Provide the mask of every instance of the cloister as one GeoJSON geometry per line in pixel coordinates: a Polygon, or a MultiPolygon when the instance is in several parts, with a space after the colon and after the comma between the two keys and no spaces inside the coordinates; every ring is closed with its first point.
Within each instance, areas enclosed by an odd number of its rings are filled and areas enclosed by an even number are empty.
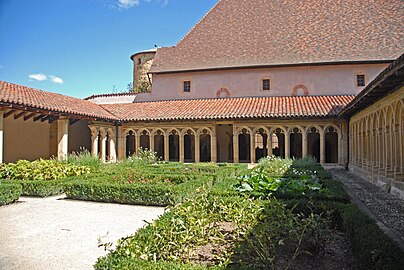
{"type": "Polygon", "coordinates": [[[317,121],[296,122],[291,120],[289,124],[284,121],[264,122],[228,122],[206,123],[185,123],[181,125],[171,123],[155,125],[137,125],[129,123],[116,127],[100,123],[90,124],[92,148],[92,154],[106,161],[113,161],[120,160],[138,153],[140,148],[149,149],[156,153],[161,160],[187,162],[245,162],[256,163],[260,158],[270,155],[279,156],[285,158],[297,158],[312,156],[322,163],[331,163],[343,165],[346,161],[346,153],[344,153],[344,145],[346,145],[346,125],[344,121],[328,122],[317,121]]]}

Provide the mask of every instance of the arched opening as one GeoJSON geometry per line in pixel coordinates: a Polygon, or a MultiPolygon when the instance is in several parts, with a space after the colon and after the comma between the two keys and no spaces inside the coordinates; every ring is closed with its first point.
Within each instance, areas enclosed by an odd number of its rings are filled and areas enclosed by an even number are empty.
{"type": "Polygon", "coordinates": [[[159,130],[155,133],[154,138],[154,150],[157,154],[157,157],[162,160],[164,159],[164,135],[161,130],[159,130]]]}
{"type": "Polygon", "coordinates": [[[98,141],[97,151],[97,155],[100,159],[101,157],[102,141],[103,138],[101,137],[103,137],[101,131],[99,131],[97,139],[98,141]]]}
{"type": "Polygon", "coordinates": [[[277,128],[272,134],[272,151],[273,155],[278,157],[285,158],[285,135],[284,131],[280,128],[277,128]]]}
{"type": "Polygon", "coordinates": [[[170,132],[169,137],[169,161],[179,162],[179,133],[174,130],[170,132]]]}
{"type": "Polygon", "coordinates": [[[318,163],[319,161],[320,163],[320,134],[318,129],[314,127],[312,127],[309,131],[307,135],[308,153],[308,155],[314,157],[318,163]]]}
{"type": "Polygon", "coordinates": [[[239,135],[238,134],[239,138],[238,139],[239,143],[238,148],[239,146],[239,162],[250,162],[250,135],[248,131],[249,130],[243,129],[239,135]]]}
{"type": "Polygon", "coordinates": [[[145,129],[142,133],[141,131],[140,140],[140,147],[145,150],[147,149],[148,151],[150,148],[150,138],[149,134],[145,129]]]}
{"type": "Polygon", "coordinates": [[[129,131],[129,132],[126,136],[126,157],[130,157],[134,155],[135,153],[135,136],[133,131],[129,131]]]}
{"type": "Polygon", "coordinates": [[[326,163],[338,163],[338,134],[335,128],[333,127],[328,127],[325,132],[325,159],[326,163]]]}
{"type": "Polygon", "coordinates": [[[195,150],[194,152],[195,146],[195,136],[191,130],[189,130],[185,133],[184,138],[184,161],[187,162],[195,162],[195,150]]]}
{"type": "Polygon", "coordinates": [[[203,162],[207,162],[211,161],[211,137],[207,130],[203,130],[203,131],[200,135],[200,161],[203,162]]]}
{"type": "Polygon", "coordinates": [[[262,127],[261,129],[259,129],[255,135],[255,146],[256,160],[258,161],[262,158],[268,156],[267,139],[268,136],[266,132],[262,127]]]}
{"type": "Polygon", "coordinates": [[[299,128],[294,128],[290,134],[290,157],[295,158],[297,159],[302,157],[302,134],[299,128]]]}

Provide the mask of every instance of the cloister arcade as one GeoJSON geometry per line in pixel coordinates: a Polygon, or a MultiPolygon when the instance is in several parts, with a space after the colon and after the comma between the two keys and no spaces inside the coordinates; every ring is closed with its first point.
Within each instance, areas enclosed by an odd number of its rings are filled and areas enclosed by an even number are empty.
{"type": "MultiPolygon", "coordinates": [[[[377,184],[394,193],[394,188],[398,192],[402,192],[403,188],[398,186],[404,186],[404,144],[403,140],[404,136],[404,99],[400,98],[397,94],[383,100],[374,104],[365,110],[352,117],[350,123],[350,168],[369,179],[377,184]]],[[[400,91],[404,94],[404,88],[400,91]]]]}
{"type": "Polygon", "coordinates": [[[161,160],[187,162],[215,162],[256,163],[260,158],[270,155],[284,157],[298,158],[312,156],[322,163],[344,164],[346,160],[343,151],[344,138],[342,129],[345,122],[329,123],[306,123],[302,125],[292,124],[240,123],[228,122],[230,123],[211,123],[207,125],[189,123],[189,126],[137,126],[128,124],[124,126],[112,127],[96,125],[90,125],[93,145],[92,153],[101,157],[105,161],[116,161],[139,153],[139,148],[148,149],[156,153],[161,160]],[[225,128],[226,134],[220,130],[225,128]]]}

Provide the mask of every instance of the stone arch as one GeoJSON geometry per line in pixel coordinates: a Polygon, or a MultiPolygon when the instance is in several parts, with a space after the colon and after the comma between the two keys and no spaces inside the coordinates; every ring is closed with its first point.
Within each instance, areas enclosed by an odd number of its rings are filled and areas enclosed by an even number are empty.
{"type": "Polygon", "coordinates": [[[239,127],[237,131],[238,140],[239,156],[239,161],[242,162],[250,162],[251,160],[251,155],[250,157],[251,151],[251,141],[253,134],[251,129],[247,127],[239,127]]]}
{"type": "Polygon", "coordinates": [[[286,148],[285,143],[286,139],[286,135],[288,131],[287,129],[281,126],[277,126],[272,128],[271,127],[270,133],[272,145],[270,146],[272,149],[272,154],[279,157],[285,158],[285,150],[286,148]]]}
{"type": "Polygon", "coordinates": [[[210,128],[206,127],[201,127],[203,128],[199,128],[196,136],[199,138],[199,145],[194,146],[199,148],[199,161],[204,162],[208,162],[212,160],[211,146],[212,140],[212,132],[210,128]]]}
{"type": "Polygon", "coordinates": [[[196,133],[199,136],[203,134],[207,134],[211,135],[212,133],[212,132],[211,128],[207,127],[202,127],[198,129],[196,133]],[[205,131],[207,132],[204,132],[205,131]]]}
{"type": "Polygon", "coordinates": [[[264,126],[258,126],[253,129],[252,136],[254,136],[254,145],[255,157],[258,162],[261,158],[268,156],[268,137],[270,134],[268,129],[264,126]]]}
{"type": "Polygon", "coordinates": [[[298,96],[299,90],[302,90],[304,96],[308,96],[309,95],[309,91],[307,87],[305,85],[301,84],[300,85],[296,85],[293,89],[291,95],[294,96],[298,96]]]}
{"type": "Polygon", "coordinates": [[[181,134],[181,132],[179,129],[175,128],[171,128],[167,130],[167,133],[169,145],[169,161],[173,161],[177,162],[180,161],[180,153],[179,155],[180,149],[179,142],[181,134]]]}
{"type": "Polygon", "coordinates": [[[133,156],[136,152],[136,132],[132,129],[128,129],[124,131],[125,145],[125,153],[127,158],[133,156]]]}
{"type": "Polygon", "coordinates": [[[289,131],[289,141],[290,141],[289,145],[290,151],[289,149],[290,157],[297,158],[302,158],[303,138],[304,129],[300,126],[295,126],[290,128],[289,127],[288,133],[289,131]]]}
{"type": "Polygon", "coordinates": [[[151,134],[150,130],[145,128],[138,130],[137,137],[138,139],[139,137],[139,147],[145,150],[150,150],[150,146],[151,140],[150,141],[151,134]]]}
{"type": "Polygon", "coordinates": [[[334,125],[327,125],[329,126],[324,129],[325,150],[325,162],[328,163],[338,163],[339,151],[339,139],[340,137],[339,132],[336,126],[334,125]]]}
{"type": "Polygon", "coordinates": [[[165,139],[166,133],[163,129],[159,128],[154,128],[151,133],[151,135],[153,150],[156,154],[156,155],[159,159],[163,160],[165,156],[165,139]]]}
{"type": "MultiPolygon", "coordinates": [[[[386,165],[387,173],[390,174],[390,173],[394,168],[394,159],[393,161],[394,155],[394,133],[393,129],[394,123],[394,114],[393,107],[394,106],[390,105],[386,108],[386,138],[385,142],[387,147],[386,156],[386,165]]],[[[391,175],[387,175],[387,177],[391,177],[391,175]]]]}
{"type": "Polygon", "coordinates": [[[182,134],[184,143],[184,161],[187,162],[195,162],[195,141],[196,131],[192,128],[186,128],[182,130],[182,134]]]}
{"type": "Polygon", "coordinates": [[[306,131],[307,137],[307,145],[308,155],[311,156],[316,159],[317,162],[320,162],[320,135],[322,130],[320,126],[314,125],[307,127],[306,131]]]}
{"type": "Polygon", "coordinates": [[[225,98],[230,96],[230,91],[226,88],[221,88],[217,90],[216,95],[217,98],[225,98]]]}

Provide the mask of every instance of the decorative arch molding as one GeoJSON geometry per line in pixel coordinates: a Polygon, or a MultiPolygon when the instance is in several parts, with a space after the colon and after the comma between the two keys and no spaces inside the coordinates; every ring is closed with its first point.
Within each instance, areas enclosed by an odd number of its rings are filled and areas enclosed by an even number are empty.
{"type": "Polygon", "coordinates": [[[171,128],[167,130],[167,135],[178,135],[178,137],[181,133],[181,131],[179,129],[175,128],[171,128]]]}
{"type": "Polygon", "coordinates": [[[252,132],[254,135],[258,133],[261,133],[260,130],[264,130],[263,131],[262,133],[265,134],[269,134],[270,132],[270,131],[267,127],[263,126],[257,126],[259,127],[255,127],[252,131],[252,132]]]}
{"type": "Polygon", "coordinates": [[[301,85],[298,85],[294,87],[292,92],[291,95],[293,96],[297,96],[299,90],[303,90],[303,94],[304,96],[308,96],[309,95],[309,91],[307,87],[305,85],[299,84],[301,85]]]}
{"type": "Polygon", "coordinates": [[[219,88],[221,89],[217,90],[216,95],[217,98],[225,98],[230,96],[230,91],[226,88],[219,88]]]}
{"type": "Polygon", "coordinates": [[[277,133],[278,128],[280,131],[280,133],[287,134],[288,130],[287,128],[280,126],[276,126],[272,128],[271,127],[270,134],[277,133]]]}
{"type": "Polygon", "coordinates": [[[201,127],[203,128],[199,128],[196,134],[198,135],[196,136],[205,135],[212,135],[212,131],[211,128],[205,127],[201,127]]]}
{"type": "Polygon", "coordinates": [[[156,133],[160,132],[161,133],[159,134],[165,136],[166,134],[166,132],[161,128],[156,128],[151,131],[151,136],[160,135],[156,133]]]}
{"type": "Polygon", "coordinates": [[[194,135],[198,133],[192,128],[184,128],[183,130],[182,128],[181,134],[182,136],[189,135],[194,135]]]}
{"type": "Polygon", "coordinates": [[[150,130],[145,128],[141,128],[143,129],[138,130],[137,135],[139,136],[143,135],[147,135],[150,136],[151,134],[150,130]]]}
{"type": "Polygon", "coordinates": [[[288,130],[289,134],[295,133],[299,133],[303,134],[304,132],[304,128],[300,126],[292,126],[294,127],[290,127],[288,130]],[[294,131],[297,129],[297,132],[294,131]]]}
{"type": "Polygon", "coordinates": [[[137,133],[135,129],[129,128],[127,130],[126,128],[124,132],[123,133],[123,137],[124,137],[128,136],[131,131],[133,133],[131,134],[135,136],[137,133]]]}
{"type": "Polygon", "coordinates": [[[243,126],[238,128],[236,133],[237,135],[244,134],[253,134],[253,131],[251,130],[252,129],[246,126],[243,126]],[[245,130],[245,132],[242,131],[245,130]]]}

